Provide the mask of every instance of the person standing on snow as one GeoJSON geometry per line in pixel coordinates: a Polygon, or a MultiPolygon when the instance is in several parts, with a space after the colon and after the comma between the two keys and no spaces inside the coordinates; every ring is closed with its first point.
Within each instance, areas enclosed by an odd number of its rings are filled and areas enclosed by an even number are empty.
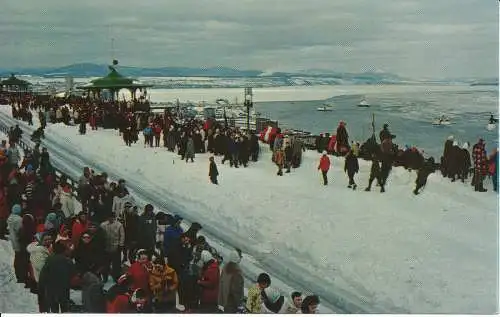
{"type": "Polygon", "coordinates": [[[492,179],[493,185],[493,190],[498,193],[498,160],[499,162],[498,153],[498,149],[494,149],[492,154],[491,154],[489,159],[490,163],[490,171],[492,179]]]}
{"type": "Polygon", "coordinates": [[[220,275],[219,264],[217,260],[213,258],[213,257],[209,251],[203,250],[201,253],[201,260],[203,264],[200,277],[197,281],[197,284],[200,289],[200,308],[203,313],[217,313],[220,275]]]}
{"type": "Polygon", "coordinates": [[[194,162],[195,154],[195,147],[193,138],[191,134],[189,134],[188,138],[187,136],[186,145],[185,156],[186,164],[190,158],[191,162],[194,162]]]}
{"type": "Polygon", "coordinates": [[[244,281],[241,269],[239,265],[242,258],[240,249],[231,251],[228,262],[224,265],[220,279],[218,302],[219,309],[225,313],[230,314],[234,314],[245,309],[243,307],[244,293],[244,281]]]}
{"type": "Polygon", "coordinates": [[[257,283],[253,286],[248,289],[248,292],[246,305],[246,309],[248,313],[261,313],[262,307],[262,294],[271,284],[271,280],[270,276],[266,273],[261,273],[257,279],[257,283]]]}
{"type": "Polygon", "coordinates": [[[39,292],[45,292],[46,297],[45,300],[48,305],[50,313],[63,313],[69,311],[70,299],[70,292],[71,280],[76,273],[75,266],[72,260],[65,255],[66,249],[63,243],[59,242],[54,244],[54,255],[50,255],[40,273],[39,282],[39,292]]]}
{"type": "Polygon", "coordinates": [[[474,180],[473,184],[475,188],[475,191],[484,192],[488,191],[484,187],[483,183],[485,175],[487,175],[488,170],[487,163],[487,157],[484,140],[481,138],[473,147],[473,154],[472,154],[474,162],[474,180]]]}
{"type": "Polygon", "coordinates": [[[354,180],[354,175],[359,172],[359,165],[357,157],[354,154],[353,150],[351,148],[345,158],[345,161],[344,172],[346,172],[349,178],[349,181],[348,188],[352,188],[354,191],[357,187],[357,186],[354,180]]]}
{"type": "Polygon", "coordinates": [[[412,192],[416,195],[420,194],[419,193],[419,190],[426,185],[428,176],[435,171],[435,163],[434,158],[430,157],[429,159],[424,162],[423,166],[419,169],[417,173],[416,186],[415,190],[412,192]]]}
{"type": "Polygon", "coordinates": [[[281,314],[286,313],[285,300],[284,296],[282,296],[278,290],[274,288],[268,287],[270,288],[265,289],[263,293],[263,300],[262,305],[261,312],[267,314],[281,314]]]}
{"type": "Polygon", "coordinates": [[[469,143],[465,142],[462,147],[460,154],[459,160],[460,164],[459,169],[459,177],[461,180],[463,184],[465,181],[468,177],[470,173],[471,163],[471,159],[469,149],[469,143]]]}
{"type": "Polygon", "coordinates": [[[106,239],[105,247],[107,264],[106,262],[105,268],[103,273],[106,277],[110,271],[111,266],[111,276],[116,282],[121,273],[121,256],[125,241],[125,234],[123,225],[120,222],[116,221],[116,215],[112,212],[108,217],[106,221],[101,224],[101,228],[104,230],[106,239]]]}
{"type": "Polygon", "coordinates": [[[209,177],[212,184],[218,185],[218,181],[217,178],[219,174],[218,171],[217,166],[214,160],[214,158],[212,155],[209,159],[210,163],[209,164],[209,177]]]}
{"type": "Polygon", "coordinates": [[[274,152],[274,159],[275,163],[278,167],[278,170],[277,175],[279,176],[283,176],[283,168],[285,160],[285,158],[284,151],[281,149],[276,149],[274,152]]]}
{"type": "Polygon", "coordinates": [[[322,152],[322,156],[321,158],[318,166],[318,170],[321,170],[322,175],[323,179],[323,182],[325,186],[328,185],[328,179],[327,175],[330,168],[331,163],[327,153],[328,152],[324,151],[322,152]]]}
{"type": "Polygon", "coordinates": [[[286,301],[285,307],[287,315],[288,314],[296,314],[300,312],[301,311],[302,301],[303,300],[302,296],[303,295],[299,292],[296,291],[292,293],[290,297],[291,301],[290,300],[286,301]]]}
{"type": "Polygon", "coordinates": [[[12,142],[11,141],[9,149],[7,153],[8,161],[11,165],[15,166],[19,166],[19,162],[21,157],[20,153],[16,145],[16,143],[12,142]]]}
{"type": "Polygon", "coordinates": [[[380,175],[380,165],[378,161],[377,157],[375,153],[373,153],[372,156],[372,162],[369,179],[369,183],[365,191],[370,191],[373,182],[376,178],[378,186],[381,186],[381,192],[383,188],[381,184],[380,175]]]}
{"type": "Polygon", "coordinates": [[[16,278],[18,283],[24,283],[26,278],[26,273],[22,265],[24,253],[21,249],[21,242],[22,216],[21,218],[22,207],[17,204],[12,207],[10,215],[7,220],[7,226],[9,233],[9,239],[11,243],[13,249],[15,253],[14,260],[14,266],[16,278]]]}
{"type": "Polygon", "coordinates": [[[154,208],[151,204],[147,204],[144,208],[143,214],[139,216],[139,226],[138,233],[139,231],[138,240],[138,249],[144,249],[150,252],[155,249],[157,227],[156,218],[154,212],[154,208]]]}

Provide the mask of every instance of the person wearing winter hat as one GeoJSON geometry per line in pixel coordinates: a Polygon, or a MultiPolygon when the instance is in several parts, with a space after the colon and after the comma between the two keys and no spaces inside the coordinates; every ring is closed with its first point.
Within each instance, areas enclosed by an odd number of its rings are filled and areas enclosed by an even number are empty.
{"type": "Polygon", "coordinates": [[[220,279],[218,302],[219,309],[225,313],[230,314],[236,314],[237,312],[241,312],[245,310],[243,306],[244,297],[243,284],[243,274],[239,265],[241,261],[241,250],[237,249],[232,251],[229,256],[229,262],[224,265],[220,279]]]}
{"type": "Polygon", "coordinates": [[[27,251],[30,255],[30,260],[32,272],[33,282],[33,287],[32,292],[36,293],[38,298],[39,312],[41,313],[48,312],[47,304],[45,298],[45,292],[38,292],[38,285],[40,273],[52,251],[53,238],[51,235],[43,233],[37,233],[35,236],[36,241],[33,242],[27,246],[27,251]]]}
{"type": "Polygon", "coordinates": [[[331,163],[326,151],[324,151],[322,152],[322,156],[321,158],[317,169],[321,171],[323,179],[323,182],[325,186],[328,185],[328,179],[327,175],[330,168],[331,163]]]}
{"type": "Polygon", "coordinates": [[[301,312],[302,303],[303,297],[302,299],[302,295],[300,292],[294,291],[291,295],[288,301],[286,301],[285,308],[285,312],[288,314],[296,314],[300,312],[301,312]]]}
{"type": "Polygon", "coordinates": [[[235,263],[238,264],[241,262],[242,257],[242,253],[240,249],[235,249],[230,252],[229,258],[229,262],[235,263]]]}
{"type": "Polygon", "coordinates": [[[201,276],[197,283],[201,287],[200,300],[200,308],[202,312],[207,313],[213,313],[217,312],[218,301],[220,273],[219,268],[219,264],[213,257],[209,251],[203,250],[201,253],[201,260],[204,264],[201,272],[201,276]]]}
{"type": "Polygon", "coordinates": [[[14,266],[16,278],[18,283],[24,283],[26,280],[26,271],[23,266],[24,261],[23,260],[26,256],[21,247],[22,243],[21,242],[22,216],[21,218],[22,209],[19,204],[15,204],[11,209],[11,214],[7,220],[7,227],[9,231],[9,239],[11,243],[13,249],[15,253],[14,260],[14,266]]]}
{"type": "Polygon", "coordinates": [[[151,262],[149,261],[148,252],[144,249],[139,249],[136,253],[136,260],[130,267],[127,273],[131,276],[132,280],[132,288],[134,289],[141,288],[149,291],[149,284],[150,274],[149,272],[152,266],[151,262]]]}
{"type": "Polygon", "coordinates": [[[261,313],[275,314],[284,313],[286,308],[284,304],[285,300],[284,298],[277,289],[269,287],[264,290],[261,313]]]}
{"type": "Polygon", "coordinates": [[[448,177],[449,175],[449,167],[451,159],[451,154],[453,145],[454,137],[453,135],[450,135],[445,142],[444,145],[443,153],[441,159],[441,170],[443,177],[448,177]]]}

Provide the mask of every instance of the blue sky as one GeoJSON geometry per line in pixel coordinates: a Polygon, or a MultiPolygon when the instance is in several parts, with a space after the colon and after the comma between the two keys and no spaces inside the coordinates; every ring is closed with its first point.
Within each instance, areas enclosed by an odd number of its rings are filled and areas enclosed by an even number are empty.
{"type": "Polygon", "coordinates": [[[383,71],[411,77],[496,77],[498,73],[498,2],[493,0],[219,0],[99,0],[71,1],[49,0],[3,0],[0,15],[0,67],[60,66],[81,62],[108,63],[111,58],[111,38],[115,38],[115,52],[122,65],[153,67],[161,66],[208,67],[221,66],[270,71],[289,71],[307,69],[325,69],[351,72],[383,71]]]}

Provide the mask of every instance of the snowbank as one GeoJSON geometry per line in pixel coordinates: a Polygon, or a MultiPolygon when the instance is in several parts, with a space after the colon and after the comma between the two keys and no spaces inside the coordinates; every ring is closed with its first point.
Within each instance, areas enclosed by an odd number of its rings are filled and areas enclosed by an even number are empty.
{"type": "Polygon", "coordinates": [[[14,252],[9,241],[0,240],[0,313],[33,313],[38,312],[37,295],[32,294],[29,289],[25,289],[23,284],[18,284],[15,275],[13,266],[14,252]]]}
{"type": "MultiPolygon", "coordinates": [[[[329,174],[331,185],[323,187],[317,169],[318,153],[305,151],[303,166],[282,177],[276,176],[276,169],[270,161],[270,153],[265,146],[260,161],[247,168],[231,169],[217,160],[221,186],[210,185],[208,178],[208,155],[197,155],[194,163],[181,162],[177,156],[162,149],[144,149],[141,141],[131,148],[125,147],[115,131],[91,131],[85,136],[77,136],[77,127],[53,125],[46,130],[49,152],[56,156],[57,147],[73,154],[76,161],[85,156],[96,163],[96,168],[125,178],[146,196],[163,198],[167,206],[181,210],[191,219],[199,221],[209,231],[241,248],[261,263],[272,264],[276,270],[306,285],[313,291],[333,292],[340,297],[356,298],[373,312],[450,313],[464,313],[487,314],[497,310],[497,219],[498,198],[491,190],[487,193],[475,193],[469,184],[451,183],[437,175],[431,175],[427,186],[421,195],[415,196],[411,193],[416,175],[400,168],[394,169],[389,178],[386,193],[354,191],[347,188],[347,179],[343,172],[343,161],[337,158],[332,159],[333,170],[329,174]]],[[[360,160],[360,173],[357,180],[361,191],[367,183],[370,165],[360,160]]],[[[10,117],[9,107],[2,107],[3,119],[10,117]]]]}

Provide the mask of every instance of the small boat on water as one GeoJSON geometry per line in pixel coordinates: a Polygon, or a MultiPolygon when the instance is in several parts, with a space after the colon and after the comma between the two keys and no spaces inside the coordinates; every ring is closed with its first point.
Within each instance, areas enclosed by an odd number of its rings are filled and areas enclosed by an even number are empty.
{"type": "Polygon", "coordinates": [[[325,104],[323,105],[322,106],[317,108],[317,111],[327,112],[328,111],[333,111],[333,106],[325,104]]]}
{"type": "Polygon", "coordinates": [[[358,107],[370,107],[370,104],[365,100],[367,99],[363,99],[358,105],[358,107]]]}
{"type": "Polygon", "coordinates": [[[434,120],[432,124],[438,126],[446,126],[451,125],[451,123],[450,119],[444,116],[442,116],[439,118],[434,120]]]}

